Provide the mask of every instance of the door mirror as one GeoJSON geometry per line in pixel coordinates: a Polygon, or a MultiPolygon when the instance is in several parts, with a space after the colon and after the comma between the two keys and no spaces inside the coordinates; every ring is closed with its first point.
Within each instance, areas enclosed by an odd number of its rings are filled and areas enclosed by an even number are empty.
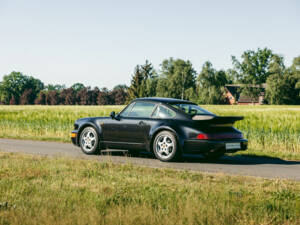
{"type": "Polygon", "coordinates": [[[113,119],[115,119],[116,118],[115,111],[113,111],[110,113],[110,117],[113,119]]]}

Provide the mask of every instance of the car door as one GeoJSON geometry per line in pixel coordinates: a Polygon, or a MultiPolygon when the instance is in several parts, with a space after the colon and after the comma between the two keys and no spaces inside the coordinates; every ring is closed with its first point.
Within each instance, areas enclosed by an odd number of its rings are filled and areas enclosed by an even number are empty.
{"type": "Polygon", "coordinates": [[[127,138],[125,137],[128,135],[124,135],[124,130],[126,127],[130,127],[128,125],[128,121],[127,121],[123,119],[124,115],[127,115],[132,109],[135,103],[132,103],[126,107],[116,118],[109,118],[105,123],[101,124],[103,137],[104,142],[110,144],[108,143],[123,142],[127,142],[127,138]]]}
{"type": "Polygon", "coordinates": [[[111,121],[110,123],[106,123],[104,129],[104,136],[105,142],[109,142],[109,147],[122,148],[129,148],[127,147],[136,148],[140,148],[144,146],[150,130],[151,126],[150,122],[150,118],[156,106],[156,103],[139,101],[133,103],[126,108],[116,119],[111,121]]]}

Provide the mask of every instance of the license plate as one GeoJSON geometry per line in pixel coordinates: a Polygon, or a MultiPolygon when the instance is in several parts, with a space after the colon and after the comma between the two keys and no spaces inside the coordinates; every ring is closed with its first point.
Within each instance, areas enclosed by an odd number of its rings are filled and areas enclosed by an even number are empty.
{"type": "Polygon", "coordinates": [[[226,143],[225,146],[226,146],[226,150],[233,149],[240,149],[241,147],[241,143],[226,143]]]}

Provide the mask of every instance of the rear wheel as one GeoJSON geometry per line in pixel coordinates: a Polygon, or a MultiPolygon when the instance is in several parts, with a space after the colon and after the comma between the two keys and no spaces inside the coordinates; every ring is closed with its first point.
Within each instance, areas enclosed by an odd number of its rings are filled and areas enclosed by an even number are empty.
{"type": "Polygon", "coordinates": [[[90,155],[95,154],[99,152],[98,143],[99,145],[99,140],[98,135],[96,131],[93,127],[87,127],[81,132],[80,137],[80,139],[79,140],[81,149],[85,154],[89,154],[90,155]]]}
{"type": "Polygon", "coordinates": [[[153,143],[153,151],[157,159],[161,160],[162,161],[167,162],[175,160],[179,155],[179,150],[177,145],[177,141],[173,133],[172,133],[168,131],[161,131],[163,132],[159,132],[156,136],[153,143]]]}

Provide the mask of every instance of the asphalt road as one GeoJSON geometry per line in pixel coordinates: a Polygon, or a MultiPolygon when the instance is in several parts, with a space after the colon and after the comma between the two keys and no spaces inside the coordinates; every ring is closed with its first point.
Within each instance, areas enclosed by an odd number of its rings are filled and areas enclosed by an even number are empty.
{"type": "Polygon", "coordinates": [[[267,178],[284,178],[296,180],[300,180],[300,161],[287,161],[276,158],[266,157],[232,156],[225,156],[220,159],[213,162],[209,162],[199,156],[185,156],[182,161],[179,162],[165,163],[155,159],[151,155],[143,154],[139,157],[127,157],[121,152],[114,151],[108,155],[96,155],[92,156],[86,155],[77,147],[71,144],[63,143],[47,142],[23,140],[5,139],[0,139],[0,151],[11,152],[51,156],[61,156],[71,158],[73,158],[103,161],[110,161],[116,163],[128,163],[155,168],[169,168],[183,170],[187,170],[208,172],[225,173],[230,174],[255,176],[267,178]]]}

